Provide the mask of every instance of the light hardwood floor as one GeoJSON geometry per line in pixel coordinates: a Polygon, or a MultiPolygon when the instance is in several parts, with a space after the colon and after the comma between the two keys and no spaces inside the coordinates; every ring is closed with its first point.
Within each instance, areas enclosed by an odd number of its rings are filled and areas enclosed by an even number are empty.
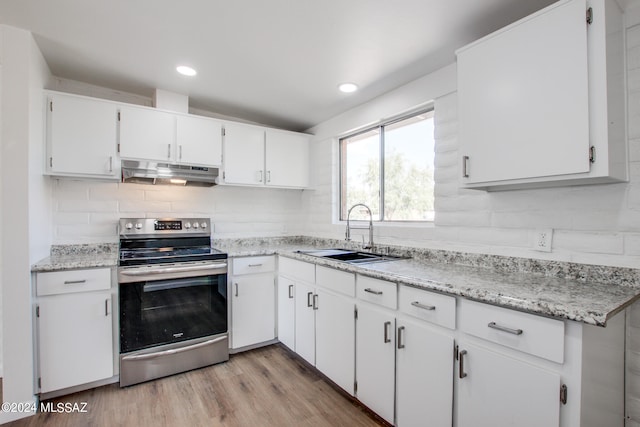
{"type": "Polygon", "coordinates": [[[384,423],[328,382],[312,367],[281,345],[274,345],[231,356],[228,362],[121,389],[117,384],[110,385],[54,399],[52,403],[86,403],[86,413],[40,413],[32,417],[7,424],[8,427],[50,426],[54,427],[93,426],[276,426],[384,426],[384,423]]]}

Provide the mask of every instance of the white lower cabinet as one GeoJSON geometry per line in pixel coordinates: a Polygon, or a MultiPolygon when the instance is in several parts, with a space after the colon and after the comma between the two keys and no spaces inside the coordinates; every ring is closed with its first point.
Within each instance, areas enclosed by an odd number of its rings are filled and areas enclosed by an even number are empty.
{"type": "Polygon", "coordinates": [[[275,339],[275,283],[274,279],[275,261],[273,255],[264,257],[233,258],[232,277],[230,282],[232,323],[231,334],[232,349],[236,349],[269,341],[275,339]]]}
{"type": "Polygon", "coordinates": [[[456,421],[454,425],[458,427],[489,426],[550,426],[573,427],[624,426],[624,315],[618,315],[608,320],[605,328],[575,322],[552,319],[462,299],[459,306],[460,319],[456,376],[456,421]]]}
{"type": "Polygon", "coordinates": [[[411,320],[405,317],[397,318],[396,352],[396,425],[403,427],[412,426],[452,426],[453,390],[453,374],[454,366],[452,352],[454,345],[454,338],[449,334],[437,332],[433,329],[428,327],[424,322],[411,320]]]}
{"type": "Polygon", "coordinates": [[[302,282],[296,283],[295,292],[295,350],[297,354],[313,365],[315,365],[316,344],[315,335],[315,311],[313,306],[313,302],[315,294],[315,286],[302,282]]]}
{"type": "Polygon", "coordinates": [[[379,309],[359,304],[356,334],[357,397],[360,401],[379,415],[388,422],[393,424],[394,420],[395,368],[395,314],[389,310],[379,309]]]}
{"type": "Polygon", "coordinates": [[[468,427],[485,426],[514,427],[595,427],[624,426],[624,376],[625,316],[620,314],[608,319],[606,328],[544,317],[395,283],[287,258],[279,257],[279,339],[390,424],[401,426],[468,427]],[[357,317],[352,316],[357,306],[357,317]]]}
{"type": "Polygon", "coordinates": [[[353,298],[355,292],[354,275],[322,267],[317,267],[312,264],[280,257],[279,262],[279,292],[286,294],[279,295],[278,320],[279,340],[292,349],[288,342],[292,325],[279,323],[290,321],[291,305],[289,295],[294,295],[294,351],[343,389],[353,395],[354,391],[355,365],[355,304],[353,298]]]}
{"type": "Polygon", "coordinates": [[[319,288],[317,291],[315,304],[316,310],[316,367],[339,386],[353,395],[354,389],[355,367],[354,363],[355,355],[355,323],[354,314],[355,306],[353,300],[348,298],[325,291],[319,288]]]}
{"type": "Polygon", "coordinates": [[[99,269],[36,273],[36,319],[38,342],[39,393],[47,393],[110,378],[114,375],[113,320],[111,289],[111,269],[99,269]]]}
{"type": "Polygon", "coordinates": [[[476,345],[461,343],[459,356],[460,360],[458,372],[459,377],[458,388],[458,426],[475,426],[534,427],[543,426],[547,427],[558,426],[560,421],[560,393],[561,379],[559,373],[548,370],[476,345]]]}
{"type": "Polygon", "coordinates": [[[295,282],[292,280],[283,276],[278,276],[277,311],[277,332],[278,340],[292,350],[295,350],[295,282]]]}

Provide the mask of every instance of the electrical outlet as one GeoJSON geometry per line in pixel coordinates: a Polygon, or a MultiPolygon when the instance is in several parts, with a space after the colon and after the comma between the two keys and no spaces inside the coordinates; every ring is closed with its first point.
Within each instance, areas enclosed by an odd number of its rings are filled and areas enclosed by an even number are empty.
{"type": "Polygon", "coordinates": [[[553,232],[553,229],[536,229],[534,235],[533,249],[538,251],[547,252],[551,252],[553,232]]]}

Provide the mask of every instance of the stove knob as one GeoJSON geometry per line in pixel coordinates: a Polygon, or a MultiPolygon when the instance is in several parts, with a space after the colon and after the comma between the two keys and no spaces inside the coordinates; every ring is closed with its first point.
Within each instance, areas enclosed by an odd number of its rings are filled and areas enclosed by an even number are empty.
{"type": "Polygon", "coordinates": [[[206,229],[207,228],[207,224],[206,222],[202,222],[200,225],[200,226],[202,229],[206,229]]]}
{"type": "Polygon", "coordinates": [[[135,226],[136,229],[138,230],[142,229],[142,224],[140,223],[136,223],[135,226]]]}
{"type": "Polygon", "coordinates": [[[191,224],[190,222],[186,222],[184,225],[185,229],[189,229],[191,228],[191,224]]]}
{"type": "Polygon", "coordinates": [[[199,223],[198,222],[194,222],[193,224],[193,228],[196,229],[200,228],[199,227],[199,223]]]}
{"type": "Polygon", "coordinates": [[[130,222],[125,224],[125,228],[128,230],[131,230],[133,228],[133,224],[130,222]]]}

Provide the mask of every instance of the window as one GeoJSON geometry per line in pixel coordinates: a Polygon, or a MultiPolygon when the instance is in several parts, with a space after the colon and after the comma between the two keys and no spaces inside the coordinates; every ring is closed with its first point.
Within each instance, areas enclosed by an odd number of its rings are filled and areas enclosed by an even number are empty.
{"type": "MultiPolygon", "coordinates": [[[[434,111],[430,110],[387,123],[344,138],[340,139],[341,209],[340,219],[346,220],[348,211],[354,204],[363,203],[371,209],[375,221],[434,221],[434,111]]],[[[368,219],[368,213],[363,209],[355,209],[351,214],[351,219],[368,219]]]]}

